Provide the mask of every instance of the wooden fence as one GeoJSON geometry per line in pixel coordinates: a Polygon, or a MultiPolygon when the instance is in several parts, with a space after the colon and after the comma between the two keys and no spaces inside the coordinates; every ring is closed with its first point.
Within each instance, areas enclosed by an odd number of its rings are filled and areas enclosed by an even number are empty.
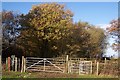
{"type": "Polygon", "coordinates": [[[44,58],[30,57],[26,57],[25,59],[23,55],[22,59],[18,58],[14,56],[6,58],[6,62],[7,63],[3,64],[3,70],[12,71],[10,70],[15,71],[19,71],[23,72],[28,71],[36,71],[53,72],[70,73],[77,74],[88,74],[105,75],[113,75],[118,76],[119,72],[118,70],[119,68],[117,59],[116,61],[114,60],[106,60],[106,59],[101,61],[97,60],[92,60],[85,58],[69,58],[68,55],[66,57],[52,58],[44,58]]]}
{"type": "Polygon", "coordinates": [[[23,68],[22,63],[23,65],[23,58],[25,61],[25,58],[23,56],[22,59],[14,56],[13,54],[11,57],[7,57],[6,59],[2,59],[2,70],[5,71],[15,71],[15,72],[19,71],[23,72],[23,68]]]}

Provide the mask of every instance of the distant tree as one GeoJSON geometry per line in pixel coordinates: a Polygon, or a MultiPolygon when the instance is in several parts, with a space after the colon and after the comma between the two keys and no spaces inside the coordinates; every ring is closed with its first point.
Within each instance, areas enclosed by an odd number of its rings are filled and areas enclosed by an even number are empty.
{"type": "Polygon", "coordinates": [[[8,11],[4,10],[2,12],[2,31],[3,35],[2,40],[2,50],[5,51],[9,49],[7,48],[14,46],[14,48],[15,48],[14,44],[15,46],[15,42],[17,38],[20,34],[19,28],[20,30],[21,26],[19,22],[20,18],[20,14],[16,13],[12,11],[8,11]]]}
{"type": "Polygon", "coordinates": [[[106,47],[107,45],[105,31],[103,29],[93,26],[92,26],[87,29],[87,30],[90,35],[90,39],[88,44],[89,44],[88,50],[90,54],[91,57],[102,57],[102,56],[105,52],[106,47]]]}
{"type": "Polygon", "coordinates": [[[63,52],[66,54],[71,56],[72,57],[80,57],[93,58],[97,58],[95,57],[99,58],[102,57],[103,53],[104,54],[106,47],[107,43],[106,42],[106,36],[104,30],[100,28],[98,28],[95,26],[88,24],[90,23],[84,22],[82,22],[78,21],[80,22],[74,24],[72,25],[74,26],[70,27],[69,28],[70,31],[68,33],[70,34],[65,38],[63,38],[63,45],[62,49],[63,47],[63,52]]]}
{"type": "MultiPolygon", "coordinates": [[[[2,50],[2,28],[0,28],[0,53],[2,50]]],[[[2,16],[0,16],[0,26],[2,26],[2,16]]],[[[0,15],[2,15],[2,12],[0,12],[0,15]]]]}
{"type": "MultiPolygon", "coordinates": [[[[70,31],[69,33],[71,34],[66,38],[65,38],[64,42],[65,40],[64,44],[65,46],[63,47],[67,47],[65,49],[65,53],[71,56],[71,57],[75,56],[73,57],[88,57],[89,55],[88,56],[86,50],[87,52],[87,44],[88,46],[87,42],[89,41],[89,37],[91,37],[89,35],[81,24],[84,22],[77,22],[79,23],[75,23],[70,29],[69,27],[70,31]]],[[[85,24],[84,26],[86,26],[85,24]]]]}
{"type": "Polygon", "coordinates": [[[114,42],[112,46],[115,51],[116,51],[120,50],[120,19],[116,19],[118,20],[112,20],[110,23],[111,26],[107,28],[109,34],[113,36],[113,38],[117,39],[115,41],[115,44],[114,42]]]}

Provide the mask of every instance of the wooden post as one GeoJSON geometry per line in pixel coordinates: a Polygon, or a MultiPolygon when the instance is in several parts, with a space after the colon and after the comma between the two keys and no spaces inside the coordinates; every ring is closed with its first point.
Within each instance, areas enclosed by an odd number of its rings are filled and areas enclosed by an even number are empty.
{"type": "Polygon", "coordinates": [[[0,55],[0,79],[2,80],[2,57],[1,56],[3,55],[0,55]]]}
{"type": "Polygon", "coordinates": [[[24,73],[26,70],[26,58],[24,58],[24,73]]]}
{"type": "Polygon", "coordinates": [[[15,57],[15,73],[17,70],[17,57],[15,57]]]}
{"type": "Polygon", "coordinates": [[[70,68],[69,65],[70,67],[70,62],[68,62],[68,73],[70,73],[70,68]]]}
{"type": "Polygon", "coordinates": [[[96,75],[100,74],[99,73],[99,62],[97,62],[97,70],[96,75]]]}
{"type": "Polygon", "coordinates": [[[72,64],[71,66],[72,62],[71,64],[71,59],[67,62],[69,62],[68,69],[69,69],[69,73],[71,73],[71,68],[72,64]]]}
{"type": "Polygon", "coordinates": [[[1,60],[2,62],[1,58],[2,60],[1,56],[0,54],[0,75],[2,71],[2,65],[1,60]]]}
{"type": "Polygon", "coordinates": [[[8,69],[8,58],[6,58],[6,66],[5,67],[7,71],[8,69]]]}
{"type": "Polygon", "coordinates": [[[10,57],[8,57],[8,71],[10,71],[10,57]]]}
{"type": "Polygon", "coordinates": [[[106,57],[104,63],[105,63],[104,68],[106,67],[106,61],[107,63],[106,57]]]}
{"type": "Polygon", "coordinates": [[[45,72],[45,61],[46,59],[44,57],[44,69],[43,69],[45,72]]]}
{"type": "Polygon", "coordinates": [[[21,67],[21,71],[22,73],[24,69],[23,65],[24,67],[24,56],[22,56],[22,63],[21,67]]]}
{"type": "Polygon", "coordinates": [[[20,58],[18,58],[18,71],[22,70],[19,68],[21,68],[20,63],[20,58]]]}
{"type": "Polygon", "coordinates": [[[66,57],[66,73],[68,73],[68,66],[69,68],[68,63],[68,54],[66,57]]]}
{"type": "Polygon", "coordinates": [[[96,65],[96,61],[95,59],[95,63],[96,65]]]}
{"type": "Polygon", "coordinates": [[[91,75],[92,73],[92,60],[91,62],[91,75]]]}
{"type": "Polygon", "coordinates": [[[17,65],[18,63],[18,71],[20,71],[20,58],[16,59],[18,60],[17,65]]]}
{"type": "Polygon", "coordinates": [[[106,63],[107,61],[105,57],[104,64],[104,74],[106,71],[106,63]]]}
{"type": "Polygon", "coordinates": [[[15,60],[15,55],[12,55],[11,58],[12,63],[11,61],[12,71],[14,71],[15,65],[14,66],[15,60]]]}

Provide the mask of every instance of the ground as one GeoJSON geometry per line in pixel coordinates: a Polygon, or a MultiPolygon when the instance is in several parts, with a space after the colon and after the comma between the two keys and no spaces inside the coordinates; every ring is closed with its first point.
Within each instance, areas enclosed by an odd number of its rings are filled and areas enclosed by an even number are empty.
{"type": "MultiPolygon", "coordinates": [[[[2,78],[114,78],[114,77],[110,76],[106,76],[98,75],[100,76],[92,75],[85,75],[71,74],[60,73],[56,73],[42,72],[23,72],[25,73],[18,72],[14,72],[10,71],[12,72],[3,72],[2,75],[3,73],[2,78]]],[[[64,79],[64,80],[65,80],[66,79],[64,79]]]]}

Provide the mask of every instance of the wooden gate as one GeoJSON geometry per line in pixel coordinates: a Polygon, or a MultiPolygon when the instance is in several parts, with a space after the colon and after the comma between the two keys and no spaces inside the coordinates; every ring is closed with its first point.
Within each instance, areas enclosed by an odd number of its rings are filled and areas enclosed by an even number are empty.
{"type": "Polygon", "coordinates": [[[64,73],[65,71],[65,63],[66,63],[65,59],[53,58],[40,58],[30,57],[26,57],[26,70],[29,71],[38,71],[51,72],[59,72],[64,73]]]}
{"type": "Polygon", "coordinates": [[[84,74],[92,74],[92,61],[75,61],[77,62],[73,61],[75,62],[70,62],[69,65],[69,73],[73,73],[84,74]]]}
{"type": "Polygon", "coordinates": [[[92,74],[92,61],[80,61],[79,68],[79,74],[92,74]]]}

